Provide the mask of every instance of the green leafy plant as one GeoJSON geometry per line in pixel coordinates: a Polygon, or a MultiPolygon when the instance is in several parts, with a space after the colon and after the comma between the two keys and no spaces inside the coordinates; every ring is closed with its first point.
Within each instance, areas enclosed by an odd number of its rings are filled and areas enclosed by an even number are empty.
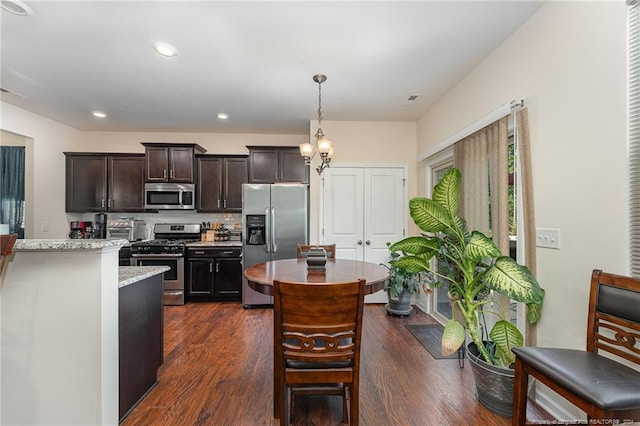
{"type": "MultiPolygon", "coordinates": [[[[385,285],[384,290],[389,292],[392,297],[397,297],[405,290],[410,294],[419,293],[421,288],[424,284],[423,280],[422,273],[418,272],[411,272],[401,267],[395,266],[388,266],[381,264],[390,270],[390,276],[385,285]]],[[[391,262],[401,256],[395,252],[391,252],[391,262]]],[[[386,246],[390,246],[389,242],[386,246]]]]}
{"type": "Polygon", "coordinates": [[[493,365],[508,366],[515,359],[510,348],[523,345],[522,333],[501,314],[489,311],[488,306],[491,301],[491,293],[498,293],[528,305],[528,322],[535,323],[540,319],[544,291],[526,266],[520,265],[508,256],[504,256],[490,238],[476,230],[469,232],[465,220],[457,215],[460,190],[461,172],[452,167],[434,188],[432,199],[419,197],[411,199],[409,205],[410,214],[416,225],[423,231],[420,236],[408,237],[391,245],[389,249],[397,254],[390,263],[393,268],[401,268],[410,273],[426,273],[428,285],[435,286],[442,281],[448,282],[453,305],[458,307],[466,324],[453,319],[446,324],[442,339],[442,351],[444,355],[453,354],[465,341],[465,326],[484,360],[493,365]],[[492,312],[502,318],[494,325],[487,336],[483,335],[485,314],[492,312]],[[434,267],[433,257],[447,268],[434,267]]]}

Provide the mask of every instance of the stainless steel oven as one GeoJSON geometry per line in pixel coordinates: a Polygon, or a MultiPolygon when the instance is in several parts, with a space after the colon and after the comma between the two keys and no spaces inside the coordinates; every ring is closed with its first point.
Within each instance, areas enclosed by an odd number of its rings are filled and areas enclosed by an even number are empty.
{"type": "Polygon", "coordinates": [[[161,266],[166,265],[172,269],[163,273],[163,297],[164,305],[183,305],[185,302],[185,272],[184,268],[185,260],[184,254],[131,254],[131,266],[161,266]]]}

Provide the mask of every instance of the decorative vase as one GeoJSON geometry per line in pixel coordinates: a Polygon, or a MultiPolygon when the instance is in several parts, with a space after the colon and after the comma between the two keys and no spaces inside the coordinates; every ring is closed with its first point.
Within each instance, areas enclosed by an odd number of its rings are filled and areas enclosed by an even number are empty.
{"type": "Polygon", "coordinates": [[[400,316],[405,316],[409,315],[412,311],[411,300],[411,295],[406,289],[402,289],[404,290],[395,298],[393,298],[388,290],[388,303],[386,306],[386,310],[388,313],[400,316]]]}
{"type": "Polygon", "coordinates": [[[512,418],[513,389],[514,385],[515,370],[488,364],[483,360],[475,343],[472,342],[467,345],[467,352],[474,376],[476,391],[476,397],[480,403],[493,413],[503,417],[512,418]]]}
{"type": "Polygon", "coordinates": [[[308,252],[307,257],[307,268],[308,272],[313,273],[323,273],[326,269],[326,265],[327,257],[325,249],[321,247],[311,247],[308,252]]]}

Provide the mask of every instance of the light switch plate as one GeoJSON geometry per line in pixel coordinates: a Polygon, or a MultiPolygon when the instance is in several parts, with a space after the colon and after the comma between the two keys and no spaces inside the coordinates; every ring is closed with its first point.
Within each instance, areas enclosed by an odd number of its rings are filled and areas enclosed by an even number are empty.
{"type": "Polygon", "coordinates": [[[542,229],[540,228],[536,230],[536,243],[537,247],[549,248],[556,249],[560,249],[560,229],[542,229]]]}

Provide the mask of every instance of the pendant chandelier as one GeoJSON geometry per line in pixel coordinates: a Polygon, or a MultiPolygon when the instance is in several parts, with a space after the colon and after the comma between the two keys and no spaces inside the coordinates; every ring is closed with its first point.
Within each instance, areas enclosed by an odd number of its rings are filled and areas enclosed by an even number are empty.
{"type": "Polygon", "coordinates": [[[318,129],[315,134],[316,142],[315,146],[311,143],[304,143],[299,145],[300,152],[305,161],[305,165],[311,165],[311,160],[315,157],[316,149],[320,156],[321,164],[315,168],[318,174],[321,175],[325,168],[329,167],[333,153],[333,143],[331,139],[326,138],[321,128],[322,119],[321,104],[321,84],[326,81],[327,77],[322,74],[313,75],[313,79],[318,85],[318,129]]]}

